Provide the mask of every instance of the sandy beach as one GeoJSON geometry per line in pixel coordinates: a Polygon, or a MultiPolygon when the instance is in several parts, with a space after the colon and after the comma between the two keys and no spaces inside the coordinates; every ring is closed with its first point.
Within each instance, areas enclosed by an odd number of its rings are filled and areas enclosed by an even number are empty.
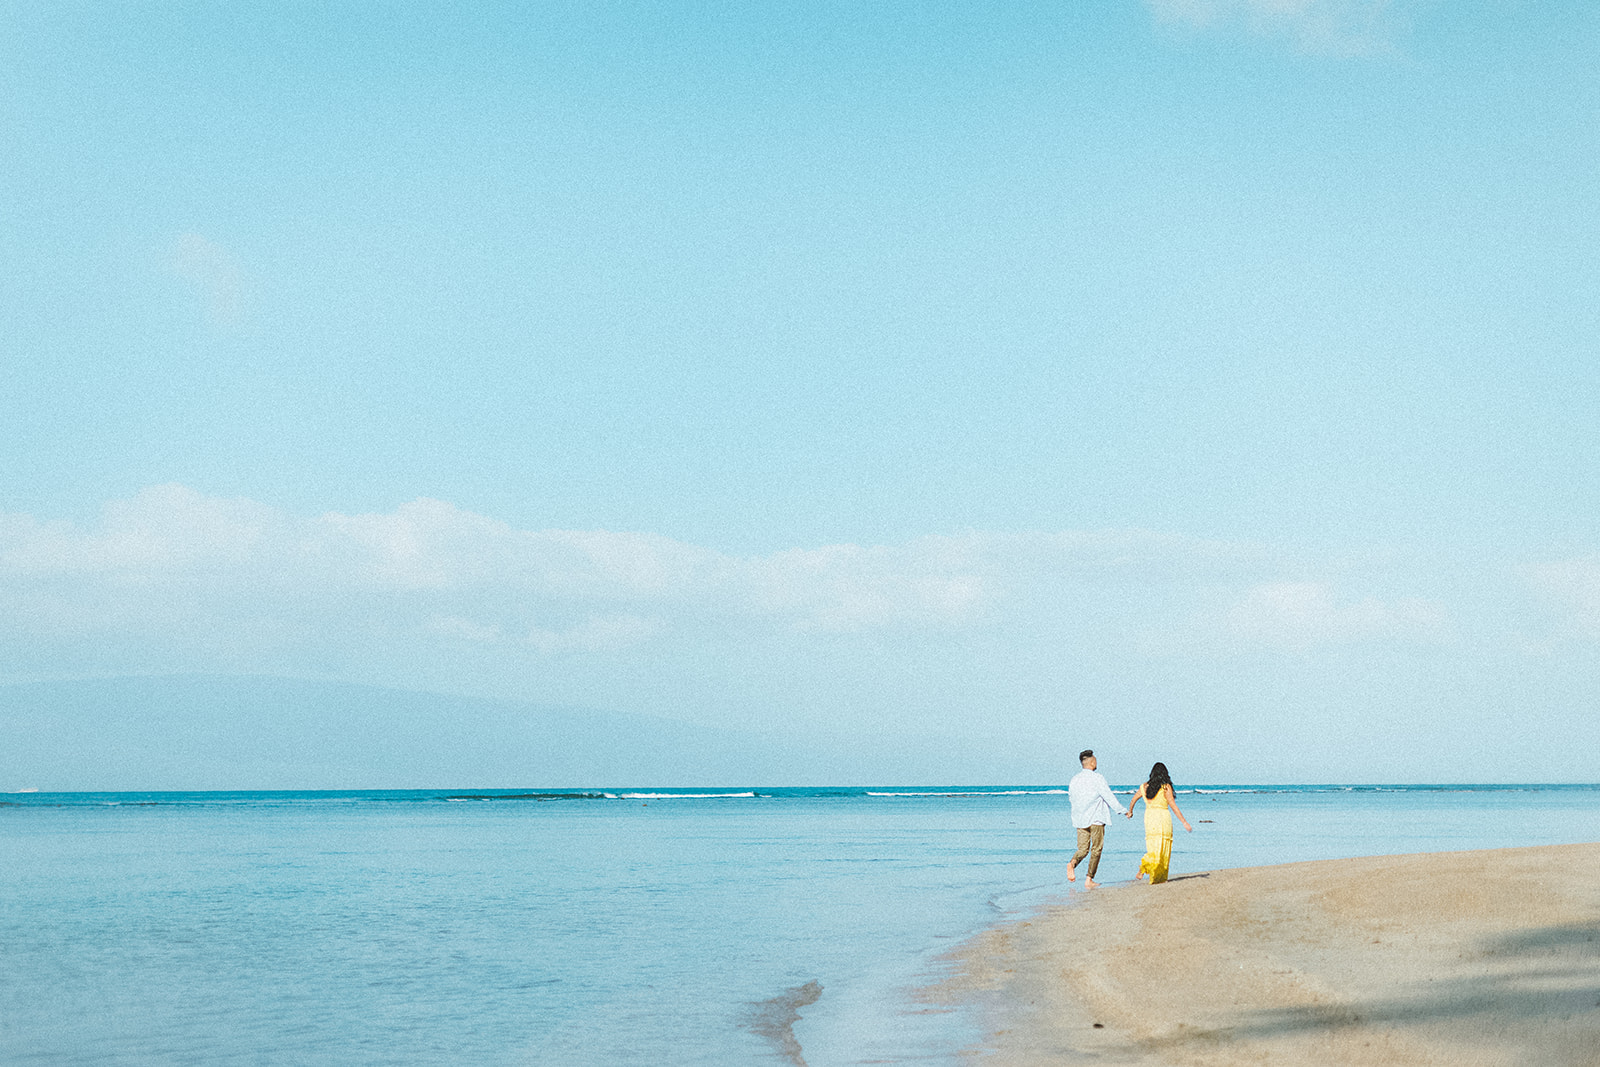
{"type": "Polygon", "coordinates": [[[976,1004],[989,1033],[969,1054],[974,1063],[1007,1067],[1078,1063],[1151,1064],[1600,1064],[1600,843],[1355,859],[1183,874],[1158,887],[1115,882],[979,936],[954,954],[955,974],[927,995],[936,1002],[976,1004]]]}

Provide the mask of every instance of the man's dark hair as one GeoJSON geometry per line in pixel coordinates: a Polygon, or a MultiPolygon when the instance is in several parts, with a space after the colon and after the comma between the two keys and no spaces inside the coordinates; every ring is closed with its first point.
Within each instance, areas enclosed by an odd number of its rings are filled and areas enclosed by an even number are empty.
{"type": "Polygon", "coordinates": [[[1079,759],[1081,763],[1094,756],[1094,753],[1092,749],[1086,749],[1080,752],[1079,759]]]}

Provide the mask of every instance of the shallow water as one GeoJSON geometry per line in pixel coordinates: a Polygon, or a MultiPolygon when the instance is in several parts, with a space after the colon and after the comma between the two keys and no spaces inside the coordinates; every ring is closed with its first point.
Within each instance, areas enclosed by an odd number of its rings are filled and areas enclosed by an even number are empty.
{"type": "MultiPolygon", "coordinates": [[[[1068,892],[1063,866],[1073,835],[1061,792],[914,790],[722,790],[731,797],[648,789],[570,798],[454,799],[446,792],[12,795],[0,810],[0,1061],[8,1063],[517,1063],[580,1065],[947,1063],[972,1036],[962,1016],[914,1011],[905,990],[934,973],[937,955],[982,926],[1068,892]]],[[[1179,802],[1198,832],[1177,835],[1173,872],[1377,853],[1452,850],[1594,839],[1600,787],[1274,788],[1269,791],[1179,792],[1179,802]]],[[[1110,827],[1102,881],[1129,878],[1143,846],[1138,819],[1110,827]]]]}

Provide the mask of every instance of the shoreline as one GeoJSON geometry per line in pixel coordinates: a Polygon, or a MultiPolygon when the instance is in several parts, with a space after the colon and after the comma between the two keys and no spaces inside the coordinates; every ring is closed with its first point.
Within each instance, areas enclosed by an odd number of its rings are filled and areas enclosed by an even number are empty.
{"type": "Polygon", "coordinates": [[[1161,887],[1114,882],[984,931],[950,954],[951,975],[922,992],[925,1004],[973,1013],[986,1036],[961,1054],[966,1061],[999,1067],[1037,1067],[1080,1059],[1119,1064],[1355,1063],[1495,1065],[1521,1063],[1600,1064],[1600,843],[1325,860],[1179,874],[1161,887]]]}

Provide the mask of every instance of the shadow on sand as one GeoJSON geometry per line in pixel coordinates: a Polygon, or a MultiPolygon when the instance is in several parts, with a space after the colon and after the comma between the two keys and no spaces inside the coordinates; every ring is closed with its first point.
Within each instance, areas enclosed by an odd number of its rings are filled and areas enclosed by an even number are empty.
{"type": "Polygon", "coordinates": [[[1233,1024],[1213,1029],[1192,1028],[1167,1037],[1129,1043],[1115,1051],[1137,1056],[1168,1055],[1203,1046],[1214,1048],[1231,1042],[1313,1035],[1363,1026],[1400,1032],[1458,1026],[1495,1034],[1515,1045],[1518,1033],[1539,1044],[1546,1063],[1599,1063],[1593,1043],[1600,1030],[1600,922],[1546,927],[1462,946],[1463,955],[1480,963],[1479,974],[1421,981],[1402,994],[1383,999],[1353,999],[1337,1004],[1241,1012],[1233,1024]]]}

